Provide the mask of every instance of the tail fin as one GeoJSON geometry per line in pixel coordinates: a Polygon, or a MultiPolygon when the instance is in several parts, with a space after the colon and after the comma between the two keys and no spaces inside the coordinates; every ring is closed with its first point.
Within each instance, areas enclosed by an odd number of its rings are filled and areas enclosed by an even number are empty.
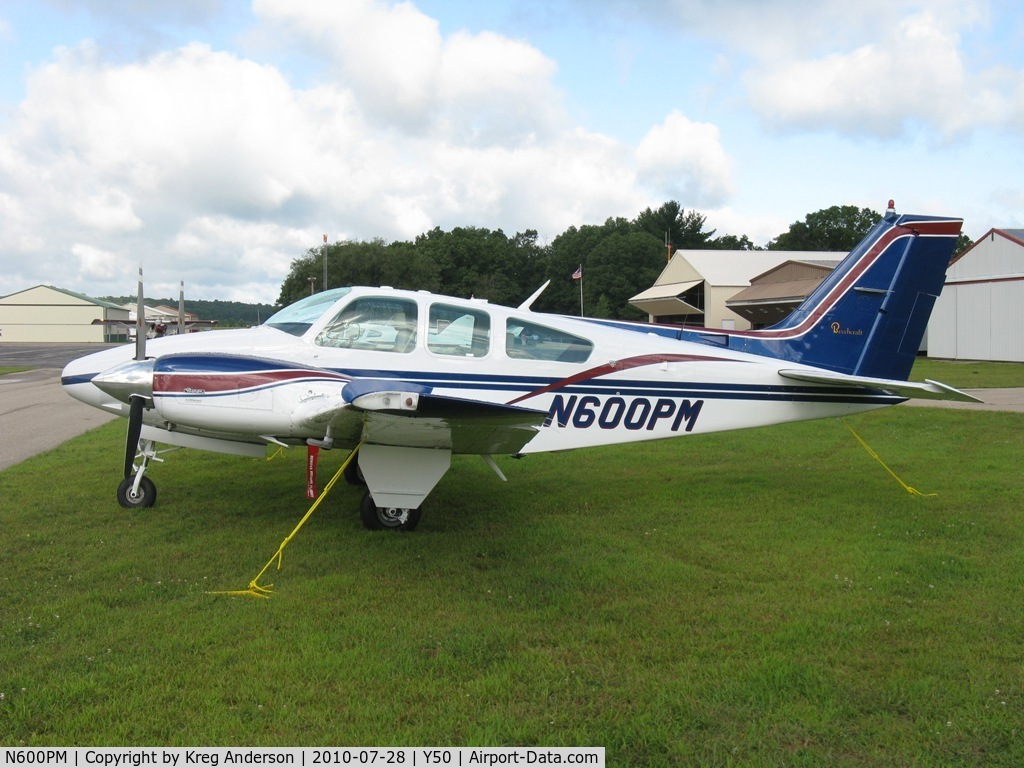
{"type": "Polygon", "coordinates": [[[729,347],[856,376],[907,380],[933,307],[943,285],[946,271],[962,225],[962,219],[890,214],[881,220],[806,300],[789,317],[769,329],[729,333],[729,347]]]}

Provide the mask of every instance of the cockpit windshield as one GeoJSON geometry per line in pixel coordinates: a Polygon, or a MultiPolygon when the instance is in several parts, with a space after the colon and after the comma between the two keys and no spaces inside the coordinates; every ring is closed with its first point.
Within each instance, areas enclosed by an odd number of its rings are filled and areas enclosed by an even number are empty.
{"type": "Polygon", "coordinates": [[[351,291],[350,287],[342,287],[314,294],[288,306],[269,318],[263,325],[283,331],[295,336],[302,336],[332,305],[351,291]]]}

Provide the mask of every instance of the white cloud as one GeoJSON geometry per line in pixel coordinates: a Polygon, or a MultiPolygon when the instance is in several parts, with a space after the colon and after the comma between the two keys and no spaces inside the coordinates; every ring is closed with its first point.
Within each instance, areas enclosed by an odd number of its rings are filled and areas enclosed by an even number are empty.
{"type": "Polygon", "coordinates": [[[757,214],[742,213],[729,206],[705,210],[706,217],[705,230],[714,230],[717,236],[732,234],[737,236],[746,235],[754,245],[762,247],[781,233],[787,231],[792,222],[778,216],[757,214]]]}
{"type": "Polygon", "coordinates": [[[711,13],[715,23],[707,33],[732,44],[742,43],[747,62],[742,79],[751,106],[765,123],[778,131],[833,132],[853,138],[904,139],[922,136],[934,144],[962,139],[981,127],[1018,130],[1024,122],[1018,95],[1024,82],[1024,69],[998,64],[999,51],[993,48],[991,8],[986,0],[902,0],[849,3],[842,0],[828,0],[810,5],[795,2],[761,4],[735,30],[730,21],[711,13]],[[979,46],[976,32],[986,36],[979,46]]]}
{"type": "Polygon", "coordinates": [[[493,33],[486,32],[476,35],[457,33],[446,41],[438,77],[439,106],[450,123],[448,130],[467,141],[500,143],[505,144],[526,141],[550,134],[563,122],[564,116],[560,110],[561,98],[552,85],[556,67],[553,62],[527,43],[508,39],[493,33]]]}
{"type": "Polygon", "coordinates": [[[561,98],[551,83],[556,64],[530,44],[487,31],[477,33],[457,32],[444,39],[437,22],[408,3],[389,3],[378,0],[348,0],[343,3],[296,3],[291,0],[255,0],[254,11],[266,22],[286,31],[299,47],[312,47],[331,65],[335,78],[354,95],[369,122],[417,136],[437,135],[462,141],[500,143],[531,138],[555,129],[563,117],[560,107],[561,98]]]}
{"type": "Polygon", "coordinates": [[[927,11],[889,26],[883,38],[850,51],[814,58],[790,60],[771,69],[748,72],[745,81],[754,107],[769,123],[807,129],[833,129],[847,134],[892,137],[902,134],[911,122],[931,124],[944,135],[954,135],[978,117],[968,106],[976,99],[969,88],[964,63],[958,52],[959,36],[927,11]]]}
{"type": "Polygon", "coordinates": [[[292,0],[254,0],[253,11],[266,22],[301,41],[302,45],[313,46],[319,55],[334,63],[337,73],[354,92],[365,109],[393,121],[403,122],[413,127],[423,119],[435,102],[442,43],[438,23],[420,12],[410,3],[391,4],[374,0],[347,0],[343,2],[297,3],[292,0]]]}
{"type": "MultiPolygon", "coordinates": [[[[76,243],[71,246],[71,252],[78,262],[78,276],[87,279],[109,279],[117,277],[119,272],[118,262],[115,254],[88,244],[76,243]]],[[[61,278],[70,277],[67,273],[60,275],[61,278]]]]}
{"type": "Polygon", "coordinates": [[[76,282],[70,287],[97,294],[124,293],[140,260],[145,264],[148,285],[172,290],[183,277],[192,296],[274,301],[292,260],[320,242],[320,237],[410,239],[433,227],[482,226],[513,232],[533,227],[548,239],[571,225],[601,221],[676,197],[688,206],[721,204],[731,193],[729,161],[715,126],[674,111],[635,147],[571,123],[555,83],[556,64],[531,44],[490,32],[441,34],[436,22],[409,5],[358,0],[342,3],[297,4],[288,0],[256,0],[255,10],[291,50],[316,51],[326,76],[301,89],[274,66],[194,43],[126,63],[110,62],[97,42],[58,49],[49,61],[30,72],[25,97],[0,132],[0,293],[21,289],[26,281],[51,282],[53,273],[76,282]],[[36,263],[46,279],[33,277],[36,263]]]}
{"type": "Polygon", "coordinates": [[[134,231],[140,228],[142,222],[135,213],[130,198],[122,189],[106,189],[76,200],[72,204],[72,210],[75,216],[83,226],[103,232],[113,233],[134,231]]]}
{"type": "Polygon", "coordinates": [[[1021,94],[1024,73],[1019,52],[1019,29],[1012,28],[1013,13],[987,0],[822,0],[810,4],[804,0],[653,0],[639,4],[618,0],[577,0],[577,6],[598,18],[614,13],[626,23],[638,21],[674,32],[681,48],[694,38],[714,45],[717,52],[706,88],[711,98],[730,98],[736,72],[753,113],[776,132],[835,133],[846,137],[888,140],[921,136],[937,144],[963,138],[981,126],[1018,132],[1024,124],[1021,94]]]}
{"type": "Polygon", "coordinates": [[[732,194],[732,187],[729,158],[720,142],[718,127],[711,124],[691,121],[678,111],[672,111],[661,125],[654,126],[641,141],[636,150],[636,162],[641,179],[653,188],[668,192],[671,197],[685,201],[687,205],[699,207],[717,206],[732,194]]]}

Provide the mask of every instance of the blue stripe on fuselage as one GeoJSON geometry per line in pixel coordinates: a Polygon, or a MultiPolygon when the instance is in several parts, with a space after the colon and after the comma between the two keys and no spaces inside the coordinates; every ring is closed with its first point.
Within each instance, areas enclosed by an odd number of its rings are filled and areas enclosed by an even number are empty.
{"type": "MultiPolygon", "coordinates": [[[[696,382],[655,382],[643,380],[594,380],[571,383],[550,391],[562,394],[581,394],[642,397],[706,398],[730,400],[749,400],[807,402],[847,402],[861,404],[893,404],[906,399],[879,391],[867,392],[861,389],[839,387],[827,388],[804,385],[754,385],[696,382]]],[[[402,380],[442,389],[506,392],[516,397],[557,384],[562,379],[553,377],[472,374],[453,374],[438,372],[363,370],[359,369],[324,369],[347,377],[402,380]]],[[[62,378],[64,386],[88,383],[97,373],[62,378]]],[[[277,387],[302,380],[266,383],[258,389],[277,387]]],[[[277,370],[285,370],[280,361],[276,361],[277,370]]],[[[313,369],[310,379],[317,379],[313,369]]],[[[250,371],[261,372],[259,366],[250,371]]],[[[219,396],[212,392],[205,396],[219,396]]]]}
{"type": "MultiPolygon", "coordinates": [[[[704,398],[804,402],[842,402],[878,404],[891,404],[902,402],[905,398],[880,392],[867,392],[863,389],[841,387],[827,388],[804,385],[770,385],[681,382],[666,383],[643,380],[601,381],[597,379],[569,384],[549,391],[561,394],[595,394],[651,397],[704,398]]],[[[440,389],[503,391],[521,396],[524,390],[528,392],[547,388],[563,379],[557,378],[527,377],[500,375],[467,375],[436,372],[416,372],[345,369],[332,369],[337,372],[355,378],[401,379],[414,381],[440,389]]]]}

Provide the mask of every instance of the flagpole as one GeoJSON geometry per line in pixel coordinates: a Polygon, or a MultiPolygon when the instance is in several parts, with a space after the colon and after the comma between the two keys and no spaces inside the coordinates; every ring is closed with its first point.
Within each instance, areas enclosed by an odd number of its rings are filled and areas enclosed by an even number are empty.
{"type": "Polygon", "coordinates": [[[584,316],[583,293],[583,277],[581,269],[580,284],[580,316],[582,317],[584,316]]]}

